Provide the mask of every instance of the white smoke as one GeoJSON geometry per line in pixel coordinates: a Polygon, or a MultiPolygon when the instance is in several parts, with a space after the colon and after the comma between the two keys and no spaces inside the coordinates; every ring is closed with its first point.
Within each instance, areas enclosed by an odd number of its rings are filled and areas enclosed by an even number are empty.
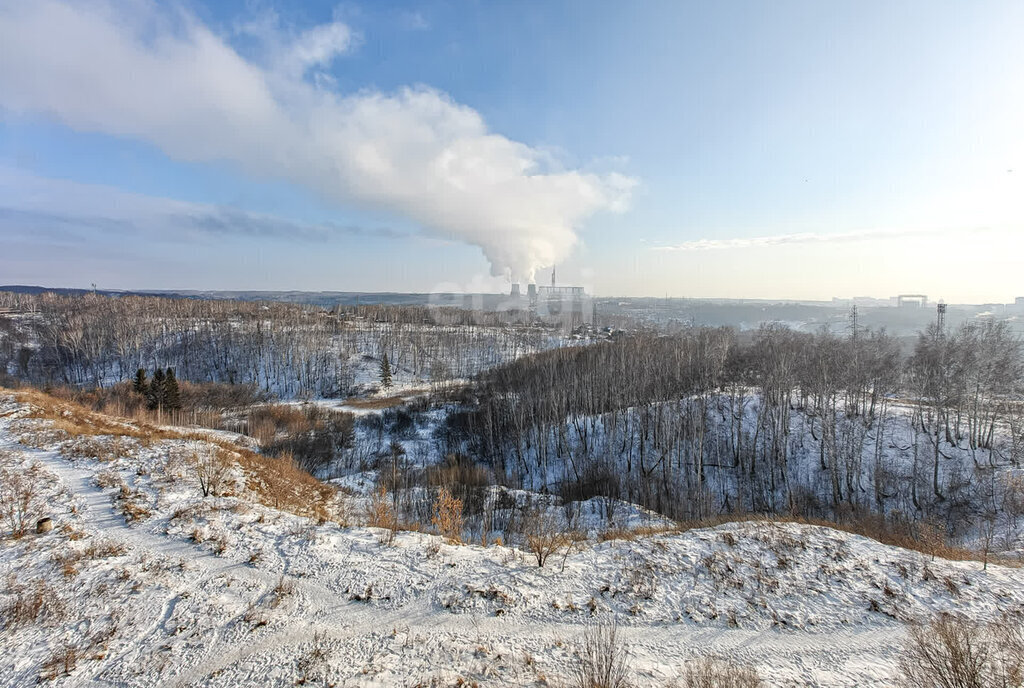
{"type": "Polygon", "coordinates": [[[596,211],[624,209],[635,181],[619,174],[601,175],[557,168],[542,151],[490,132],[477,111],[452,101],[446,94],[422,85],[391,92],[338,93],[324,68],[353,46],[353,32],[338,21],[293,36],[273,26],[262,61],[244,57],[226,40],[184,10],[166,11],[150,0],[104,1],[0,0],[0,106],[14,111],[44,113],[76,129],[151,141],[173,159],[201,162],[227,162],[256,177],[283,179],[310,189],[329,200],[398,212],[437,234],[479,246],[496,274],[527,282],[538,268],[564,260],[576,244],[579,225],[596,211]]]}

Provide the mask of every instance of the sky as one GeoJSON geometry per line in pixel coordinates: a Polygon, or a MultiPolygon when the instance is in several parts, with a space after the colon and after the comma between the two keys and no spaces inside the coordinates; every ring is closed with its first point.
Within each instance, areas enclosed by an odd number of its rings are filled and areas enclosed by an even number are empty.
{"type": "Polygon", "coordinates": [[[739,1],[557,2],[334,2],[86,0],[0,0],[0,283],[119,289],[223,289],[381,291],[505,291],[511,282],[546,281],[556,264],[560,283],[577,283],[598,295],[801,299],[922,293],[951,302],[1007,302],[1024,292],[1024,2],[739,1]]]}

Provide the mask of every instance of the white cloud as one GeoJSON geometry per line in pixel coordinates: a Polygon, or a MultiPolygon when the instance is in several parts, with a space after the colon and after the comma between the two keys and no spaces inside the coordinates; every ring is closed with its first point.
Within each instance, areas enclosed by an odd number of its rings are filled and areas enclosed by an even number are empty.
{"type": "Polygon", "coordinates": [[[299,76],[312,67],[326,67],[336,58],[348,51],[352,43],[353,36],[348,26],[340,22],[334,22],[314,27],[301,34],[290,47],[286,59],[299,76]]]}
{"type": "Polygon", "coordinates": [[[250,212],[229,206],[187,202],[126,192],[105,186],[40,177],[0,166],[0,231],[6,236],[46,236],[74,243],[86,242],[94,232],[123,235],[132,240],[146,233],[152,238],[170,241],[191,241],[204,236],[213,237],[226,235],[286,238],[290,240],[325,241],[340,235],[371,235],[396,238],[407,237],[405,233],[390,228],[303,222],[268,214],[250,212]]]}
{"type": "Polygon", "coordinates": [[[149,0],[104,1],[0,0],[0,106],[16,111],[44,113],[76,129],[132,137],[152,142],[174,159],[203,162],[225,161],[256,177],[288,179],[338,203],[350,203],[402,213],[438,235],[480,246],[496,274],[508,273],[527,280],[537,268],[564,260],[578,242],[577,231],[585,219],[599,210],[623,210],[635,181],[618,174],[601,175],[557,168],[541,151],[489,131],[478,113],[434,89],[418,85],[387,94],[373,91],[343,94],[331,89],[332,80],[308,76],[351,48],[352,32],[339,22],[311,29],[289,42],[281,35],[269,40],[291,47],[270,46],[264,63],[245,59],[224,39],[187,12],[167,12],[149,0]]]}
{"type": "Polygon", "coordinates": [[[658,251],[677,251],[681,252],[738,249],[785,245],[854,242],[901,239],[908,237],[922,237],[946,235],[974,231],[984,231],[985,228],[959,229],[935,229],[924,228],[896,230],[874,229],[848,232],[826,233],[794,233],[754,237],[718,239],[704,238],[669,246],[658,246],[651,249],[658,251]]]}

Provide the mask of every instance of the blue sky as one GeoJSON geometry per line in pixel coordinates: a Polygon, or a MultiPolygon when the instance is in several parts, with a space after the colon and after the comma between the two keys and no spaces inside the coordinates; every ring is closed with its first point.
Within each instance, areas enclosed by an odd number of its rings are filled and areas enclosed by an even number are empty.
{"type": "Polygon", "coordinates": [[[1018,279],[1024,222],[1024,6],[1018,2],[677,2],[159,3],[107,0],[0,2],[0,282],[124,288],[322,289],[390,291],[505,289],[510,279],[544,278],[555,261],[563,280],[583,283],[598,294],[797,298],[924,292],[953,301],[1006,301],[1024,291],[1018,279]]]}

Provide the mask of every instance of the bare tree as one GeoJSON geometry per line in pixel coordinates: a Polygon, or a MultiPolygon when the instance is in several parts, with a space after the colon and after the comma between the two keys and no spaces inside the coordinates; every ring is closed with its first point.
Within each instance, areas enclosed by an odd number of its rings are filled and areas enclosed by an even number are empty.
{"type": "Polygon", "coordinates": [[[221,488],[231,468],[231,462],[224,456],[220,450],[204,449],[205,450],[192,452],[189,462],[195,472],[203,497],[220,495],[221,488]]]}

